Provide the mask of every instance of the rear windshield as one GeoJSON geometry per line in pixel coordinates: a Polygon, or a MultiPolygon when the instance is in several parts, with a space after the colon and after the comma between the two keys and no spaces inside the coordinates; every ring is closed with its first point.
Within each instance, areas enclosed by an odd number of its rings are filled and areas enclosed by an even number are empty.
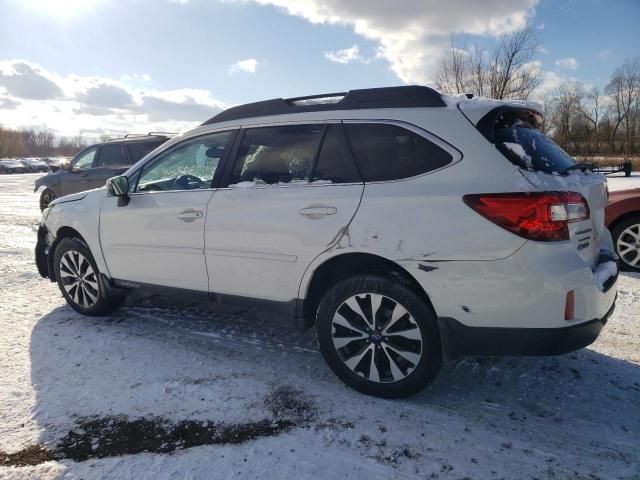
{"type": "Polygon", "coordinates": [[[526,122],[518,120],[510,127],[497,127],[494,132],[495,146],[513,163],[524,169],[549,173],[563,174],[568,167],[575,164],[572,158],[549,138],[526,122]]]}

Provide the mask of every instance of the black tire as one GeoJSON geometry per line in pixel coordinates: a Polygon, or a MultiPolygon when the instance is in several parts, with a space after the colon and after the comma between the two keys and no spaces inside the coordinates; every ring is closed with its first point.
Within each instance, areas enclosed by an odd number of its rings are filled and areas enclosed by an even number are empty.
{"type": "Polygon", "coordinates": [[[40,207],[41,211],[48,207],[49,204],[57,197],[55,193],[52,189],[46,188],[47,189],[43,190],[40,196],[40,207]]]}
{"type": "Polygon", "coordinates": [[[77,238],[69,237],[60,241],[54,252],[53,267],[59,288],[68,304],[79,313],[90,316],[96,316],[105,315],[114,311],[123,303],[125,297],[113,293],[104,285],[103,281],[91,252],[84,242],[77,238]],[[77,282],[79,271],[82,284],[77,282]],[[76,285],[75,288],[70,287],[74,281],[76,285]]]}
{"type": "MultiPolygon", "coordinates": [[[[420,391],[436,378],[442,366],[442,353],[440,337],[435,313],[415,292],[397,280],[374,275],[359,275],[342,280],[327,290],[318,307],[316,322],[316,332],[320,350],[325,360],[334,373],[349,386],[360,392],[370,395],[387,398],[398,398],[410,396],[420,391]],[[343,303],[358,295],[357,302],[362,301],[365,308],[361,309],[361,313],[373,311],[372,300],[376,293],[384,297],[373,322],[375,329],[366,339],[361,338],[338,348],[334,343],[334,317],[339,308],[345,314],[343,303]],[[419,350],[420,355],[416,365],[408,364],[388,349],[393,343],[384,343],[392,336],[396,342],[398,333],[382,333],[390,326],[393,312],[398,305],[403,306],[410,316],[403,315],[396,323],[409,322],[409,329],[414,332],[418,326],[421,345],[416,345],[417,340],[411,340],[407,349],[419,350]],[[354,368],[366,369],[369,362],[368,372],[357,373],[345,363],[345,348],[350,354],[352,348],[360,353],[369,348],[371,349],[354,368]],[[391,362],[395,364],[396,372],[407,376],[396,381],[391,366],[391,362]],[[367,376],[374,378],[372,364],[376,365],[375,374],[380,381],[370,380],[367,376]]],[[[337,330],[344,328],[338,325],[335,328],[337,340],[342,339],[337,330]]],[[[357,315],[356,322],[364,317],[357,315]]],[[[345,313],[351,312],[349,307],[345,313]]]]}
{"type": "Polygon", "coordinates": [[[628,218],[616,224],[611,232],[616,253],[620,258],[619,265],[621,270],[636,272],[640,272],[640,239],[624,233],[626,229],[636,227],[634,230],[640,234],[640,214],[628,218]],[[620,253],[618,244],[619,240],[620,240],[635,246],[635,251],[631,250],[625,250],[623,254],[620,253]],[[635,266],[629,262],[637,261],[635,266]]]}

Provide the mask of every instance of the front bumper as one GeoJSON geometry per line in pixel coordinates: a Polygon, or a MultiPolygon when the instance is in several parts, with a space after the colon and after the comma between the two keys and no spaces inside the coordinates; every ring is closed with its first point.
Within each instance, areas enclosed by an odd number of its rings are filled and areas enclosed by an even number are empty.
{"type": "Polygon", "coordinates": [[[455,357],[474,355],[499,356],[540,356],[557,355],[572,352],[588,346],[596,340],[615,308],[615,299],[610,308],[602,318],[596,319],[562,328],[510,328],[488,327],[469,327],[452,318],[439,318],[445,349],[450,356],[455,357]]]}
{"type": "Polygon", "coordinates": [[[37,241],[35,249],[35,261],[39,274],[44,278],[53,278],[50,273],[48,254],[49,247],[47,243],[48,230],[44,225],[40,225],[37,234],[37,241]]]}

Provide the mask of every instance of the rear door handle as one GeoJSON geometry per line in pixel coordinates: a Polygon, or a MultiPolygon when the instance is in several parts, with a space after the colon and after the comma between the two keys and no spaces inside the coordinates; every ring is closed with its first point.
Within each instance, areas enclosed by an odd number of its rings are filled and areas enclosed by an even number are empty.
{"type": "Polygon", "coordinates": [[[301,209],[299,213],[304,216],[311,219],[320,219],[328,215],[333,215],[337,213],[337,208],[332,206],[328,206],[319,204],[313,204],[301,209]]]}
{"type": "Polygon", "coordinates": [[[203,217],[203,213],[202,211],[198,211],[194,209],[185,209],[185,210],[179,213],[178,212],[177,218],[183,221],[187,222],[191,222],[203,217]]]}

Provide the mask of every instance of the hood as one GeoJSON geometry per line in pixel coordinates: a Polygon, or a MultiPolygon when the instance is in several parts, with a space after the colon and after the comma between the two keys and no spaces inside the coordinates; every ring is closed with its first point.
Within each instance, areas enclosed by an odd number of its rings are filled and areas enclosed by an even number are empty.
{"type": "Polygon", "coordinates": [[[60,173],[56,172],[51,172],[35,180],[34,185],[34,192],[38,190],[40,187],[45,186],[49,187],[50,186],[56,185],[60,183],[60,177],[61,179],[60,173]]]}
{"type": "Polygon", "coordinates": [[[58,205],[59,204],[77,201],[84,199],[91,191],[85,191],[61,197],[54,200],[50,203],[50,206],[58,205]]]}

